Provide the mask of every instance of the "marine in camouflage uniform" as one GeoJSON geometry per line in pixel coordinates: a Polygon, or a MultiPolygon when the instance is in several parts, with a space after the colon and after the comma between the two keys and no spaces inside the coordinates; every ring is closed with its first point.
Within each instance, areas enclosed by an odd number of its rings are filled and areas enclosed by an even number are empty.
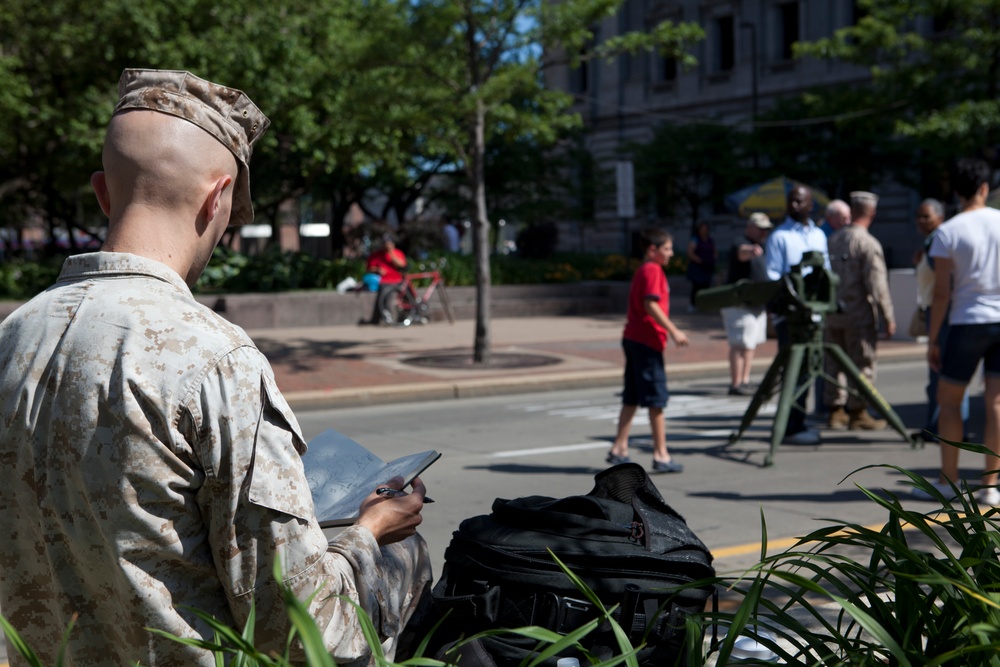
{"type": "MultiPolygon", "coordinates": [[[[371,659],[353,607],[338,595],[358,602],[372,618],[390,657],[432,578],[425,542],[417,535],[383,546],[365,525],[350,526],[329,543],[317,523],[300,456],[305,448],[299,425],[276,386],[269,363],[244,332],[195,301],[185,280],[167,265],[134,253],[100,252],[69,257],[56,284],[0,323],[0,470],[0,529],[7,538],[0,554],[0,608],[45,664],[55,664],[61,636],[76,615],[64,665],[215,665],[212,654],[151,633],[151,627],[182,637],[212,639],[212,630],[189,610],[197,608],[232,626],[243,627],[253,604],[256,612],[256,645],[265,651],[283,651],[290,627],[272,565],[280,560],[281,582],[308,603],[328,649],[338,662],[363,665],[371,659]]],[[[125,72],[122,86],[173,88],[169,96],[190,107],[202,108],[211,97],[183,86],[215,86],[183,72],[125,72]]],[[[234,104],[224,108],[224,121],[236,116],[262,133],[267,119],[237,90],[213,87],[234,104]]],[[[234,221],[251,216],[246,176],[249,141],[237,137],[239,170],[233,204],[234,221]]],[[[11,651],[11,663],[22,664],[21,656],[11,651]]]]}
{"type": "MultiPolygon", "coordinates": [[[[876,347],[879,323],[884,323],[890,336],[895,330],[895,319],[889,290],[887,269],[881,244],[868,230],[875,213],[877,198],[873,193],[853,192],[851,196],[852,224],[837,231],[828,239],[831,268],[840,277],[837,298],[844,311],[827,316],[825,340],[838,344],[870,382],[874,383],[876,376],[876,347]]],[[[828,356],[826,374],[837,379],[837,383],[826,382],[824,401],[830,412],[828,427],[836,429],[864,429],[871,430],[885,428],[885,421],[871,417],[863,400],[845,390],[846,375],[828,356]]]]}

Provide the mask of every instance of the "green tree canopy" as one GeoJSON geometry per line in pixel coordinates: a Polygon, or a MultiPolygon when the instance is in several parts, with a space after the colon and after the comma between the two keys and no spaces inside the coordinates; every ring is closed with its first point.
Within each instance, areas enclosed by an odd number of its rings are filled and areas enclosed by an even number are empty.
{"type": "Polygon", "coordinates": [[[724,195],[762,179],[749,167],[752,146],[749,134],[741,129],[716,123],[682,124],[668,124],[660,125],[650,143],[631,147],[637,170],[636,187],[640,201],[653,201],[657,217],[676,222],[687,222],[693,228],[704,206],[709,204],[715,212],[723,210],[724,195]],[[727,147],[724,159],[720,159],[719,146],[727,147]]]}
{"type": "Polygon", "coordinates": [[[850,191],[870,189],[883,178],[890,176],[903,183],[918,185],[919,174],[911,157],[919,148],[912,139],[894,135],[894,125],[900,106],[882,102],[871,87],[853,85],[810,90],[800,95],[778,100],[774,106],[760,115],[755,141],[760,160],[773,175],[782,174],[820,188],[833,197],[845,198],[850,191]]]}
{"type": "Polygon", "coordinates": [[[477,300],[474,360],[488,365],[490,353],[489,313],[490,303],[490,225],[487,207],[486,150],[491,138],[497,135],[530,137],[539,145],[551,144],[564,132],[578,125],[580,119],[568,111],[573,99],[566,93],[545,88],[542,74],[546,65],[559,58],[578,63],[581,58],[604,58],[658,48],[671,55],[686,57],[686,47],[704,34],[697,25],[662,22],[648,31],[629,33],[585,49],[594,42],[595,25],[619,11],[623,0],[565,0],[557,3],[540,0],[431,0],[414,4],[410,34],[397,42],[407,46],[407,58],[418,67],[429,85],[440,92],[447,106],[455,111],[437,123],[435,138],[464,171],[473,212],[473,244],[477,270],[477,300]]]}
{"type": "Polygon", "coordinates": [[[824,58],[837,58],[869,68],[872,74],[875,95],[881,100],[899,103],[902,107],[895,119],[894,131],[899,135],[918,139],[931,159],[941,155],[985,153],[994,158],[1000,131],[1000,0],[858,0],[859,17],[854,25],[838,30],[830,38],[797,45],[797,54],[824,58]]]}

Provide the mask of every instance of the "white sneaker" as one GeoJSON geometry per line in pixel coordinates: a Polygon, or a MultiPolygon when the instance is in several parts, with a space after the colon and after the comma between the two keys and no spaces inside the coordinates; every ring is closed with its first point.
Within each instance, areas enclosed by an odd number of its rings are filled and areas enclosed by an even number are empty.
{"type": "Polygon", "coordinates": [[[818,432],[807,429],[785,437],[783,441],[784,444],[806,446],[821,445],[821,438],[818,432]]]}
{"type": "MultiPolygon", "coordinates": [[[[937,491],[941,493],[946,500],[954,500],[959,495],[949,482],[945,482],[934,481],[930,483],[937,491]]],[[[921,488],[912,487],[912,496],[921,500],[925,500],[938,501],[937,497],[921,488]]]]}
{"type": "Polygon", "coordinates": [[[979,490],[978,499],[980,505],[995,506],[1000,506],[1000,489],[993,487],[986,487],[979,490]]]}

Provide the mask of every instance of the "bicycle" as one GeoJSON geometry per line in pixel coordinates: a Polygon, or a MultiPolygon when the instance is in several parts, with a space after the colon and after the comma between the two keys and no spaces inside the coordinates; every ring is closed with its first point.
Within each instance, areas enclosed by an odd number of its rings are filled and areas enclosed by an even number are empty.
{"type": "Polygon", "coordinates": [[[379,306],[382,322],[399,326],[408,326],[414,323],[423,324],[428,323],[429,301],[436,291],[439,294],[449,323],[454,324],[454,318],[443,280],[438,270],[403,274],[403,282],[385,287],[379,297],[379,306]],[[426,286],[419,284],[427,280],[426,286]]]}

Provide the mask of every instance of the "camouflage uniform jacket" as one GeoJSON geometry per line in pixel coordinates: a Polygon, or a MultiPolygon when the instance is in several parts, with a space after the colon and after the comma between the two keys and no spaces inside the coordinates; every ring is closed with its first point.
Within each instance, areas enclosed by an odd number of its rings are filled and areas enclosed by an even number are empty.
{"type": "Polygon", "coordinates": [[[843,313],[829,315],[828,322],[829,326],[875,329],[880,319],[886,323],[895,322],[893,308],[889,290],[887,269],[881,244],[865,227],[850,225],[834,233],[829,240],[829,251],[831,267],[840,279],[837,295],[838,301],[843,305],[843,313]]]}
{"type": "Polygon", "coordinates": [[[196,302],[183,280],[165,265],[133,255],[102,252],[68,258],[57,284],[25,305],[0,325],[0,471],[0,526],[6,539],[0,554],[0,607],[45,664],[53,664],[63,630],[79,614],[68,645],[69,665],[214,665],[210,654],[152,634],[148,626],[184,637],[212,638],[212,631],[187,608],[199,609],[241,629],[253,603],[256,611],[256,644],[266,650],[282,651],[290,625],[273,574],[273,561],[279,558],[284,582],[302,599],[322,588],[309,607],[337,661],[368,663],[369,655],[352,607],[334,596],[343,594],[360,603],[372,617],[391,653],[413,597],[431,578],[425,544],[417,537],[381,550],[369,529],[351,526],[329,544],[317,523],[300,458],[305,446],[296,420],[277,388],[269,364],[244,332],[196,302]]]}

